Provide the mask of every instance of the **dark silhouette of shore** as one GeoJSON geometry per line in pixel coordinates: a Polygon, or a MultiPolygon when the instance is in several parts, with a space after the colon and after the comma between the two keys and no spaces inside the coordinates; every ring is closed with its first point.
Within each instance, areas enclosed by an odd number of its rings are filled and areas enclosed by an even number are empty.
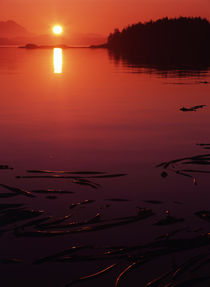
{"type": "Polygon", "coordinates": [[[131,64],[134,64],[175,65],[190,64],[203,67],[209,66],[210,62],[210,23],[208,20],[198,17],[193,18],[185,17],[171,19],[165,18],[150,22],[134,24],[125,28],[120,31],[117,29],[112,33],[108,37],[107,43],[99,46],[92,46],[92,48],[107,48],[112,56],[118,59],[126,60],[131,64]]]}

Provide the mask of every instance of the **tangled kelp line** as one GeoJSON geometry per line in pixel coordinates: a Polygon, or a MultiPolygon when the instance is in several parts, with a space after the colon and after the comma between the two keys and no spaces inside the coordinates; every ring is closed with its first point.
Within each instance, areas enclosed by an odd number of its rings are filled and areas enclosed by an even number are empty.
{"type": "MultiPolygon", "coordinates": [[[[149,243],[130,246],[121,244],[104,246],[99,243],[90,245],[72,245],[67,249],[59,251],[55,249],[55,253],[37,258],[30,257],[31,266],[57,263],[66,265],[80,263],[100,262],[101,267],[96,267],[92,273],[84,274],[85,270],[81,270],[81,276],[75,277],[71,275],[69,279],[61,280],[60,286],[71,286],[75,284],[85,285],[90,281],[92,286],[92,280],[99,278],[107,278],[104,276],[112,276],[115,287],[120,286],[122,281],[129,280],[126,276],[136,270],[140,273],[141,267],[148,264],[152,264],[156,260],[161,260],[168,256],[175,254],[199,249],[210,245],[210,234],[201,229],[195,231],[185,225],[185,218],[173,216],[168,210],[161,214],[161,218],[156,219],[157,213],[152,208],[144,207],[136,207],[135,213],[120,216],[108,217],[107,219],[102,210],[98,211],[94,216],[87,216],[84,220],[75,217],[80,207],[88,207],[92,209],[93,205],[97,204],[97,199],[90,198],[79,201],[71,202],[65,215],[60,217],[55,216],[43,209],[30,208],[30,204],[41,194],[49,196],[72,196],[75,192],[74,190],[62,189],[35,189],[29,190],[4,184],[0,184],[4,194],[10,194],[11,198],[4,197],[7,202],[0,204],[0,236],[4,236],[8,233],[19,240],[23,239],[29,241],[37,238],[41,238],[41,240],[60,237],[62,241],[63,236],[70,236],[75,234],[82,235],[92,232],[94,237],[100,231],[126,226],[134,224],[135,228],[141,228],[141,222],[149,221],[149,224],[160,230],[162,234],[149,243]],[[17,197],[26,197],[27,204],[10,202],[17,197]],[[180,226],[173,230],[166,232],[162,232],[162,229],[176,225],[180,226]],[[183,233],[187,236],[183,238],[183,233]]],[[[204,276],[193,276],[187,282],[185,274],[193,268],[201,269],[210,263],[210,256],[207,252],[204,257],[203,253],[192,259],[187,260],[186,263],[173,266],[165,273],[150,281],[145,286],[151,287],[188,286],[202,282],[210,282],[208,274],[204,276]]],[[[104,179],[125,176],[125,174],[112,174],[96,172],[77,172],[78,173],[69,175],[72,183],[77,180],[82,185],[96,189],[102,185],[95,182],[95,178],[104,179]]],[[[42,178],[42,175],[50,176],[50,179],[58,176],[59,179],[64,177],[67,171],[45,171],[28,171],[31,173],[42,174],[32,178],[42,178]]],[[[108,208],[110,204],[128,204],[133,201],[127,198],[109,197],[103,199],[104,205],[108,208]]],[[[0,256],[0,264],[7,264],[17,265],[26,264],[22,258],[11,257],[7,258],[0,256]]],[[[199,219],[207,222],[210,221],[210,211],[206,210],[199,210],[194,215],[199,219]]],[[[142,204],[158,206],[164,203],[162,200],[142,199],[142,204]]],[[[29,179],[32,177],[25,177],[29,179]]]]}
{"type": "MultiPolygon", "coordinates": [[[[194,179],[193,180],[193,184],[196,185],[198,184],[197,178],[194,174],[210,174],[210,154],[200,154],[202,155],[198,155],[190,157],[186,157],[173,160],[166,162],[161,162],[163,163],[157,165],[156,167],[158,168],[162,168],[163,170],[161,174],[162,177],[164,178],[168,176],[168,172],[172,172],[178,175],[180,175],[194,179]]],[[[198,144],[201,146],[205,148],[205,149],[209,148],[209,144],[198,144]]]]}
{"type": "Polygon", "coordinates": [[[30,175],[16,176],[17,179],[69,179],[73,181],[71,182],[78,185],[87,186],[88,186],[94,189],[101,187],[100,183],[96,183],[93,179],[101,179],[121,177],[125,176],[128,174],[121,173],[115,174],[111,174],[106,172],[92,171],[63,171],[59,170],[55,171],[51,170],[27,170],[27,173],[33,174],[34,175],[30,175]]]}
{"type": "MultiPolygon", "coordinates": [[[[171,255],[199,249],[210,245],[210,234],[203,232],[192,237],[175,237],[179,234],[183,234],[183,231],[190,234],[196,232],[189,228],[183,227],[167,233],[157,238],[149,243],[130,246],[122,245],[109,246],[91,245],[87,245],[73,246],[69,248],[34,260],[33,265],[58,263],[62,264],[86,262],[103,262],[106,267],[100,270],[96,269],[93,273],[76,278],[70,278],[69,281],[60,286],[71,286],[77,283],[83,283],[111,273],[116,287],[120,286],[122,280],[127,279],[129,272],[141,271],[140,268],[144,265],[151,263],[155,260],[164,258],[171,255]]],[[[26,207],[22,204],[15,204],[0,204],[0,230],[3,232],[13,231],[15,236],[19,237],[51,237],[55,236],[94,231],[94,232],[109,228],[116,227],[127,224],[136,223],[155,216],[153,210],[149,208],[139,208],[137,215],[133,216],[121,217],[104,220],[99,213],[94,217],[82,222],[78,222],[72,221],[72,213],[59,218],[45,214],[43,210],[33,210],[26,207]]],[[[192,258],[181,264],[174,266],[166,273],[162,274],[153,280],[148,282],[146,286],[151,287],[157,286],[162,287],[188,286],[202,282],[209,282],[209,275],[203,276],[195,276],[190,273],[192,278],[187,281],[185,275],[193,269],[199,270],[210,264],[210,253],[204,253],[192,258]]],[[[172,216],[166,211],[164,218],[154,223],[158,227],[176,224],[180,224],[183,220],[172,216]]],[[[19,264],[23,263],[21,259],[17,258],[0,258],[0,264],[19,264]]],[[[195,212],[195,216],[206,221],[210,221],[210,211],[202,211],[195,212]]],[[[94,200],[85,200],[80,203],[75,204],[75,209],[81,204],[93,204],[94,200]]],[[[72,209],[70,205],[70,213],[72,209]]]]}
{"type": "MultiPolygon", "coordinates": [[[[153,242],[142,245],[128,246],[108,246],[103,248],[98,246],[82,245],[84,246],[72,246],[71,248],[37,259],[32,263],[36,265],[51,263],[71,263],[99,261],[110,262],[110,265],[101,270],[91,274],[72,279],[66,286],[71,286],[78,282],[82,282],[87,280],[94,279],[103,274],[111,271],[114,273],[115,269],[119,269],[113,275],[115,278],[115,287],[120,286],[121,281],[126,278],[129,273],[138,269],[144,265],[150,263],[154,260],[160,259],[164,257],[172,255],[210,245],[210,234],[203,234],[193,238],[171,239],[157,240],[153,242]]],[[[210,252],[202,253],[190,258],[183,263],[172,266],[169,271],[148,282],[146,286],[155,287],[162,286],[166,287],[185,286],[193,286],[197,283],[209,281],[210,279],[209,273],[203,276],[198,276],[197,271],[210,264],[210,252]],[[190,279],[186,281],[186,279],[190,274],[190,279]]],[[[142,270],[138,270],[139,273],[142,270]]]]}
{"type": "MultiPolygon", "coordinates": [[[[23,236],[46,237],[88,231],[92,231],[100,229],[105,229],[120,224],[124,224],[141,219],[143,216],[139,211],[138,215],[133,217],[132,216],[124,218],[118,218],[112,222],[101,221],[99,212],[94,217],[84,221],[78,221],[72,220],[65,224],[61,225],[61,224],[72,216],[71,210],[78,206],[82,206],[96,202],[91,199],[84,199],[86,200],[69,205],[69,213],[61,218],[57,218],[53,216],[46,214],[46,211],[27,208],[24,204],[6,203],[0,204],[0,235],[8,231],[14,231],[15,236],[23,236]],[[44,214],[46,216],[31,221],[29,220],[44,214]],[[34,230],[25,230],[29,227],[34,230]],[[100,225],[92,225],[100,222],[100,225]],[[7,227],[7,229],[2,229],[2,227],[7,227]],[[26,223],[21,223],[26,221],[26,223]]],[[[71,179],[71,183],[90,187],[94,189],[101,187],[99,183],[94,182],[91,178],[97,178],[101,179],[121,177],[127,174],[110,174],[106,172],[92,171],[74,171],[28,170],[28,173],[42,174],[37,176],[17,176],[17,178],[33,178],[35,179],[48,178],[52,179],[57,178],[61,179],[66,178],[71,179]]],[[[57,196],[62,195],[70,195],[75,193],[74,191],[61,189],[35,189],[31,191],[17,187],[15,187],[0,183],[0,187],[5,191],[0,192],[0,199],[7,199],[19,196],[24,196],[32,199],[35,198],[41,194],[47,195],[45,199],[57,199],[57,196]]],[[[8,170],[13,169],[6,165],[1,165],[2,169],[8,170]]],[[[123,199],[118,199],[123,201],[123,199]]]]}

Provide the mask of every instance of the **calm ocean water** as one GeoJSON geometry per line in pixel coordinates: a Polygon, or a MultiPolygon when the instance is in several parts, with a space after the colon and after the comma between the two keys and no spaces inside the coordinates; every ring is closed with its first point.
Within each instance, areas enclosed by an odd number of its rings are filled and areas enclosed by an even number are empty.
{"type": "MultiPolygon", "coordinates": [[[[14,167],[14,170],[0,170],[0,183],[27,190],[44,189],[57,189],[72,190],[74,194],[60,195],[54,200],[47,199],[42,193],[35,198],[19,197],[0,199],[1,203],[23,203],[30,208],[44,210],[46,215],[52,215],[57,218],[71,213],[74,221],[83,222],[99,213],[104,220],[121,217],[135,216],[139,207],[152,209],[156,215],[143,221],[104,230],[48,238],[20,237],[16,238],[12,232],[7,232],[1,236],[1,258],[20,258],[24,262],[20,264],[1,264],[3,286],[13,286],[18,279],[20,286],[65,286],[72,278],[76,278],[94,273],[114,263],[120,263],[115,270],[95,280],[82,282],[80,286],[113,286],[117,276],[128,264],[118,260],[86,260],[67,263],[54,263],[39,265],[32,265],[34,260],[69,248],[73,246],[89,245],[100,248],[108,246],[130,246],[151,242],[157,237],[169,231],[188,228],[189,234],[181,236],[190,236],[193,229],[208,228],[208,224],[197,218],[194,213],[199,210],[209,210],[209,192],[210,182],[208,173],[195,174],[198,185],[194,186],[192,177],[177,175],[173,165],[166,178],[161,177],[162,169],[155,166],[161,162],[208,153],[203,147],[196,145],[202,143],[210,144],[210,75],[209,71],[179,70],[160,70],[154,67],[140,67],[111,58],[106,50],[76,49],[63,50],[56,53],[52,50],[29,50],[14,48],[0,48],[0,85],[1,89],[0,120],[0,163],[14,167]],[[16,178],[16,176],[28,175],[27,170],[41,170],[99,171],[114,174],[123,173],[127,176],[112,178],[97,178],[93,181],[101,185],[98,189],[72,183],[72,179],[64,179],[16,178]],[[157,227],[152,224],[161,219],[166,211],[178,218],[184,218],[185,221],[172,226],[157,227]],[[179,108],[197,105],[207,105],[203,109],[199,109],[195,112],[182,112],[179,108]],[[96,202],[70,210],[69,205],[89,199],[96,202]],[[126,199],[130,201],[110,201],[106,199],[126,199]],[[161,204],[146,202],[148,200],[164,202],[161,204]]],[[[162,268],[157,266],[153,275],[149,266],[134,272],[121,281],[120,286],[145,286],[146,282],[160,273],[171,262],[171,258],[161,261],[162,268]],[[136,280],[140,280],[142,285],[135,285],[136,280]]]]}

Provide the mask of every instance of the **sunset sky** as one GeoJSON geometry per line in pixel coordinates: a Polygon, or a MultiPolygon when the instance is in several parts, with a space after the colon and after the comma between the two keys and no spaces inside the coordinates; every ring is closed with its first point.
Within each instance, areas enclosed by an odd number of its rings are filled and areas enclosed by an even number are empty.
{"type": "Polygon", "coordinates": [[[70,31],[73,33],[92,33],[107,34],[117,27],[121,28],[124,26],[140,21],[144,21],[161,17],[166,16],[172,17],[177,16],[202,16],[210,19],[210,4],[209,0],[0,0],[0,20],[4,21],[10,19],[16,21],[32,32],[42,34],[48,33],[54,23],[60,23],[66,28],[65,31],[70,31]]]}

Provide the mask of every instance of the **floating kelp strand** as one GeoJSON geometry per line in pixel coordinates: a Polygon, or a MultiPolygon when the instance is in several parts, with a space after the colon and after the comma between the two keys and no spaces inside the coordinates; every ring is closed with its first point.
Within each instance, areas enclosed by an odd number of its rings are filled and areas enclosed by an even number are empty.
{"type": "Polygon", "coordinates": [[[64,256],[69,255],[78,251],[82,251],[81,250],[93,248],[93,246],[89,245],[86,245],[82,246],[73,246],[70,248],[60,252],[44,257],[37,260],[32,263],[35,264],[41,264],[47,262],[53,261],[59,258],[64,256]]]}
{"type": "Polygon", "coordinates": [[[154,204],[163,204],[164,202],[163,201],[155,200],[144,200],[144,202],[154,204]]]}
{"type": "Polygon", "coordinates": [[[177,278],[181,275],[187,270],[192,267],[192,265],[196,264],[198,262],[202,259],[206,257],[208,255],[206,254],[200,254],[198,255],[193,257],[189,259],[183,264],[177,268],[177,270],[173,273],[172,280],[177,280],[177,278]]]}
{"type": "Polygon", "coordinates": [[[84,201],[76,203],[74,203],[68,208],[72,209],[76,207],[77,206],[83,205],[90,204],[95,202],[95,200],[84,200],[84,201]]]}
{"type": "Polygon", "coordinates": [[[89,180],[76,179],[71,182],[76,184],[89,186],[95,189],[96,189],[101,185],[88,181],[89,180]]]}
{"type": "Polygon", "coordinates": [[[87,176],[69,176],[55,175],[35,176],[16,176],[16,178],[21,179],[25,178],[30,179],[48,179],[52,178],[59,179],[75,179],[75,180],[83,178],[85,179],[88,178],[110,178],[126,176],[128,174],[112,174],[108,175],[103,175],[87,176]]]}
{"type": "Polygon", "coordinates": [[[195,144],[198,146],[210,146],[210,143],[198,143],[200,144],[195,144]]]}
{"type": "Polygon", "coordinates": [[[125,275],[129,270],[135,266],[136,266],[136,264],[138,263],[134,262],[128,266],[120,273],[115,282],[115,287],[117,287],[119,284],[119,282],[124,275],[125,277],[125,275]]]}
{"type": "Polygon", "coordinates": [[[199,173],[210,173],[210,171],[204,170],[199,170],[187,169],[182,170],[185,172],[199,173]]]}
{"type": "Polygon", "coordinates": [[[169,163],[167,162],[163,162],[161,163],[157,165],[156,164],[156,168],[158,168],[166,165],[167,164],[169,163]]]}
{"type": "Polygon", "coordinates": [[[50,226],[50,228],[52,228],[57,224],[59,224],[69,219],[69,217],[70,219],[72,215],[70,214],[71,215],[67,215],[58,219],[52,220],[49,222],[39,225],[40,228],[46,228],[50,226]]]}
{"type": "Polygon", "coordinates": [[[125,219],[121,220],[119,219],[115,219],[115,222],[111,222],[111,223],[107,222],[103,222],[99,224],[92,224],[87,225],[87,223],[84,224],[83,222],[75,223],[69,223],[68,225],[64,226],[55,226],[55,228],[62,228],[66,227],[70,229],[67,230],[52,230],[50,231],[44,230],[49,228],[50,227],[45,227],[45,229],[43,230],[29,231],[30,232],[17,230],[16,235],[16,236],[37,237],[45,237],[51,236],[66,235],[75,233],[86,232],[90,232],[102,230],[119,226],[136,222],[147,218],[155,214],[152,213],[154,212],[141,212],[137,214],[139,215],[129,217],[125,219]]]}
{"type": "Polygon", "coordinates": [[[81,277],[79,279],[71,280],[73,281],[65,286],[67,287],[79,282],[88,280],[96,278],[100,276],[114,268],[117,264],[113,264],[109,266],[102,270],[100,270],[100,271],[93,274],[87,276],[81,277]]]}
{"type": "Polygon", "coordinates": [[[128,175],[123,173],[121,174],[110,174],[104,175],[94,176],[90,176],[87,178],[107,178],[122,177],[126,176],[128,175]]]}
{"type": "Polygon", "coordinates": [[[14,258],[0,258],[0,264],[19,264],[24,262],[20,259],[14,258]]]}
{"type": "Polygon", "coordinates": [[[161,285],[163,281],[169,277],[172,273],[172,271],[168,272],[167,272],[159,276],[153,280],[147,283],[146,287],[156,287],[160,286],[160,283],[161,285]]]}
{"type": "Polygon", "coordinates": [[[186,164],[189,165],[187,164],[192,165],[210,165],[210,163],[209,158],[208,160],[204,160],[200,161],[202,160],[192,161],[187,161],[182,163],[182,164],[186,164]]]}
{"type": "Polygon", "coordinates": [[[62,190],[46,189],[41,189],[39,190],[33,190],[30,192],[45,194],[74,194],[74,192],[70,191],[62,190]]]}
{"type": "Polygon", "coordinates": [[[86,175],[97,174],[106,174],[106,172],[92,171],[70,171],[54,170],[27,170],[28,173],[44,173],[51,174],[49,173],[65,174],[82,174],[86,175]]]}
{"type": "Polygon", "coordinates": [[[104,252],[104,255],[106,255],[110,256],[118,254],[125,253],[127,249],[123,247],[124,248],[113,249],[115,250],[111,249],[104,252]]]}
{"type": "MultiPolygon", "coordinates": [[[[91,224],[99,223],[101,221],[99,212],[98,214],[97,212],[96,216],[88,220],[80,222],[75,222],[77,221],[67,223],[62,225],[60,224],[58,224],[65,220],[62,220],[58,221],[58,220],[48,224],[43,224],[38,227],[41,229],[47,230],[52,229],[65,229],[72,228],[84,225],[91,224]]],[[[65,221],[67,219],[66,217],[65,221]]]]}
{"type": "MultiPolygon", "coordinates": [[[[171,165],[174,164],[187,160],[196,161],[200,160],[200,162],[204,162],[202,161],[206,159],[205,158],[210,157],[210,154],[204,154],[200,155],[189,157],[180,158],[166,162],[161,163],[155,166],[158,167],[156,168],[163,167],[166,169],[171,165]]],[[[209,160],[210,158],[208,159],[209,160]]]]}
{"type": "Polygon", "coordinates": [[[35,197],[31,192],[18,188],[14,187],[10,187],[10,186],[4,184],[0,184],[1,187],[5,187],[4,188],[9,190],[13,192],[21,195],[25,195],[25,196],[33,198],[35,197]]]}
{"type": "Polygon", "coordinates": [[[16,176],[17,179],[52,179],[50,178],[55,179],[65,179],[65,178],[69,179],[73,179],[78,178],[74,176],[70,176],[54,175],[49,175],[41,176],[37,175],[39,176],[16,176]]]}
{"type": "Polygon", "coordinates": [[[175,174],[181,175],[186,177],[195,178],[193,176],[186,173],[182,172],[179,170],[175,172],[177,173],[175,174]]]}
{"type": "Polygon", "coordinates": [[[95,226],[96,225],[84,226],[78,228],[71,232],[74,232],[72,233],[83,232],[96,231],[103,230],[105,229],[119,226],[136,222],[147,218],[155,214],[152,213],[142,214],[141,213],[136,216],[132,216],[127,218],[120,221],[119,219],[114,219],[118,221],[117,222],[109,223],[100,224],[95,226]]]}
{"type": "Polygon", "coordinates": [[[45,212],[40,210],[21,209],[8,209],[5,213],[0,215],[0,226],[4,226],[10,224],[17,223],[15,222],[27,220],[32,218],[37,217],[43,214],[45,212]]]}
{"type": "Polygon", "coordinates": [[[98,213],[95,215],[96,216],[87,221],[87,224],[99,223],[101,220],[101,215],[102,214],[98,213]]]}
{"type": "Polygon", "coordinates": [[[122,271],[117,278],[115,282],[115,287],[118,287],[120,281],[128,272],[133,271],[131,270],[147,262],[147,261],[143,259],[136,262],[133,262],[122,271]]]}

